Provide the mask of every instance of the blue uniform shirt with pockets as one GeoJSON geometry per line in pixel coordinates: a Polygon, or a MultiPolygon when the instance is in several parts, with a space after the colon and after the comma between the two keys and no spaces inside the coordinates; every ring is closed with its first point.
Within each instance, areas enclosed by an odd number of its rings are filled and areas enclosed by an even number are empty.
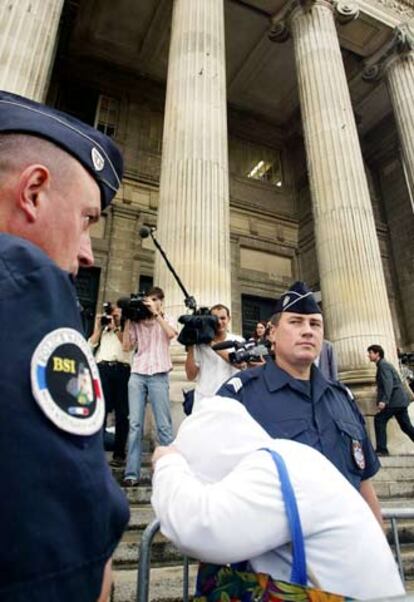
{"type": "Polygon", "coordinates": [[[104,566],[112,554],[128,522],[128,505],[123,493],[114,480],[106,463],[100,431],[88,436],[74,435],[59,428],[44,414],[33,396],[30,375],[31,358],[36,347],[45,335],[61,327],[82,332],[73,284],[70,275],[60,269],[38,248],[26,240],[0,233],[0,456],[2,493],[0,497],[0,599],[5,602],[96,602],[101,590],[104,566]]]}
{"type": "Polygon", "coordinates": [[[310,387],[307,391],[304,383],[292,377],[273,362],[269,362],[262,366],[250,369],[236,374],[218,390],[217,395],[232,398],[242,403],[253,417],[272,437],[294,440],[315,448],[331,461],[353,486],[359,489],[361,481],[372,477],[378,470],[380,465],[366,431],[364,419],[347,389],[339,382],[326,380],[316,366],[312,366],[310,387]]]}

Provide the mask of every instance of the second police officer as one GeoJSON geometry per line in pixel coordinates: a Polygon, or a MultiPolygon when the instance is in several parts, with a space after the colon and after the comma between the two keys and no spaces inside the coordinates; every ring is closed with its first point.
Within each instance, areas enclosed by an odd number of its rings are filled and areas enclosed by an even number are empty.
{"type": "Polygon", "coordinates": [[[324,334],[323,316],[311,292],[303,282],[297,282],[280,297],[272,320],[271,335],[276,355],[275,362],[268,362],[263,366],[252,368],[234,376],[218,390],[217,394],[223,397],[231,397],[241,402],[255,419],[272,437],[290,439],[306,444],[322,452],[363,496],[381,523],[381,512],[375,491],[369,479],[376,474],[380,465],[367,434],[364,419],[347,388],[337,381],[327,380],[313,363],[320,353],[324,334]]]}

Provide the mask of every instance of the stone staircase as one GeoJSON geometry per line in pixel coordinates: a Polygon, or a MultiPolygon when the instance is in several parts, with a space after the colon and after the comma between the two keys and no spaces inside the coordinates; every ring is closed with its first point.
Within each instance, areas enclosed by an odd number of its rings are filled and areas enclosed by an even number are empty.
{"type": "MultiPolygon", "coordinates": [[[[144,457],[142,477],[139,487],[125,489],[130,503],[131,517],[129,527],[118,547],[114,556],[114,576],[115,586],[111,602],[136,602],[137,567],[140,537],[145,527],[155,517],[150,504],[151,488],[150,454],[146,453],[144,457]]],[[[173,602],[182,600],[182,556],[161,534],[157,534],[152,547],[150,594],[150,602],[173,602]]],[[[414,508],[414,455],[381,458],[382,468],[375,478],[374,483],[383,508],[414,508]]],[[[414,592],[414,520],[398,520],[402,558],[403,557],[407,591],[414,592]]],[[[194,592],[196,566],[194,562],[190,566],[190,593],[194,592]]],[[[115,476],[121,483],[122,477],[122,470],[114,469],[115,476]]],[[[389,522],[387,528],[388,537],[392,537],[389,522]]]]}

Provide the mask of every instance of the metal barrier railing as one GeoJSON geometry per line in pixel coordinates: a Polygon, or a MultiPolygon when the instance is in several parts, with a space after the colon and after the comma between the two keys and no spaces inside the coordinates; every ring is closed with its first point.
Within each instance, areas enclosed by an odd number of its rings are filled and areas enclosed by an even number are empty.
{"type": "MultiPolygon", "coordinates": [[[[148,602],[149,596],[150,575],[151,547],[155,536],[160,528],[160,524],[159,520],[155,519],[144,530],[139,548],[139,555],[137,585],[137,593],[136,602],[148,602]]],[[[387,508],[382,510],[383,519],[390,520],[396,559],[401,578],[405,583],[405,577],[398,530],[397,523],[398,519],[414,519],[414,508],[387,508]]],[[[183,572],[183,602],[188,602],[189,598],[189,562],[187,557],[184,557],[183,572]]]]}
{"type": "Polygon", "coordinates": [[[393,542],[395,550],[396,559],[402,581],[405,582],[405,577],[402,557],[401,553],[400,542],[397,524],[397,519],[414,519],[414,508],[385,508],[387,509],[382,509],[382,513],[384,520],[390,520],[393,538],[393,542]]]}

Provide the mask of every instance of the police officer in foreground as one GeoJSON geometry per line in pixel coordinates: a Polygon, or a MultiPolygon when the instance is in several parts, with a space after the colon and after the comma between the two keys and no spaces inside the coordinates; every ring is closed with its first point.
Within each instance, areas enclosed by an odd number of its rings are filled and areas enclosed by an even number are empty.
{"type": "Polygon", "coordinates": [[[237,374],[218,390],[217,395],[236,399],[242,403],[261,426],[274,438],[291,439],[311,446],[325,455],[363,496],[381,523],[381,512],[375,491],[369,479],[377,472],[380,466],[366,431],[364,420],[347,388],[337,381],[326,380],[313,362],[321,350],[324,330],[322,314],[310,290],[301,282],[297,282],[280,297],[275,314],[272,318],[271,336],[276,354],[275,361],[237,374]]]}
{"type": "Polygon", "coordinates": [[[96,130],[58,111],[9,93],[0,92],[0,320],[0,469],[2,492],[0,499],[0,599],[6,602],[103,602],[107,600],[111,582],[111,557],[128,521],[128,507],[124,495],[113,479],[105,460],[100,432],[104,416],[104,404],[98,372],[90,349],[83,336],[73,279],[79,267],[93,265],[89,227],[98,220],[101,210],[109,204],[119,186],[122,173],[122,157],[111,140],[96,130]]]}

